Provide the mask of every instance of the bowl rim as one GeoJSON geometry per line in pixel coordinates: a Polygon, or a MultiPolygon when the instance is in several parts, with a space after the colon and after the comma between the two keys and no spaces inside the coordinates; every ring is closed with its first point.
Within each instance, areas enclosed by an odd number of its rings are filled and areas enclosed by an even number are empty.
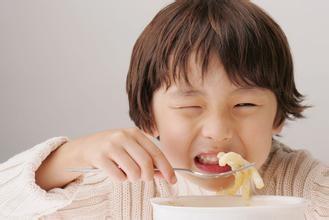
{"type": "Polygon", "coordinates": [[[209,210],[226,210],[239,209],[248,210],[253,209],[251,210],[258,209],[281,209],[302,208],[306,208],[309,202],[305,198],[292,196],[287,196],[265,195],[255,195],[250,198],[250,200],[257,200],[272,199],[284,201],[291,201],[289,202],[280,204],[270,205],[245,206],[240,206],[228,207],[230,206],[222,207],[218,206],[218,207],[191,206],[183,206],[166,204],[165,202],[172,201],[179,199],[196,199],[200,198],[205,199],[210,197],[214,198],[215,197],[223,198],[228,197],[242,197],[239,196],[215,195],[196,195],[192,196],[187,196],[165,197],[156,197],[149,199],[153,207],[163,208],[178,209],[187,209],[191,210],[195,209],[200,210],[200,209],[209,210]]]}

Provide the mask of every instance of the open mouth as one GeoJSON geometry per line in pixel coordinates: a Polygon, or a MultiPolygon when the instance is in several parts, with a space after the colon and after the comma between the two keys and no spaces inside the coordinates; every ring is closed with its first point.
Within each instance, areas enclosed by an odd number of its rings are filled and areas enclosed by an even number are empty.
{"type": "Polygon", "coordinates": [[[217,154],[213,153],[203,153],[198,155],[194,158],[194,160],[195,166],[200,170],[203,172],[210,173],[219,173],[226,172],[231,170],[231,168],[229,165],[221,166],[218,163],[218,161],[217,154]]]}

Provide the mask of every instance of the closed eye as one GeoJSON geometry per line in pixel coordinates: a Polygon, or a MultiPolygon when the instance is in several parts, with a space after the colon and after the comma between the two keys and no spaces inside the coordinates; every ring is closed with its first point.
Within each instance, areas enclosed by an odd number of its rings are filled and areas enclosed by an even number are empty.
{"type": "Polygon", "coordinates": [[[180,106],[178,107],[177,108],[177,109],[181,109],[194,108],[201,108],[201,106],[180,106]]]}
{"type": "Polygon", "coordinates": [[[237,104],[233,107],[254,107],[258,105],[251,103],[240,103],[238,104],[237,104]]]}

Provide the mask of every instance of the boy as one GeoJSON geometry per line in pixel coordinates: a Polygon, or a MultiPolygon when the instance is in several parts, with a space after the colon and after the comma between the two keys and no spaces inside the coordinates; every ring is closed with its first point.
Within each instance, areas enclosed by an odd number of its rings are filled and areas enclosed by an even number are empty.
{"type": "Polygon", "coordinates": [[[272,136],[279,134],[286,119],[300,118],[306,106],[301,104],[303,97],[297,90],[294,83],[292,59],[286,37],[278,25],[258,7],[249,1],[199,0],[179,0],[160,11],[143,32],[134,46],[127,81],[130,115],[138,128],[110,130],[73,140],[54,138],[14,157],[1,165],[1,189],[0,208],[2,216],[27,216],[31,218],[70,219],[74,218],[101,219],[108,217],[114,219],[152,219],[152,211],[149,201],[150,197],[195,194],[211,194],[232,184],[233,178],[205,180],[173,172],[172,167],[188,168],[204,172],[224,172],[228,167],[221,167],[215,163],[217,152],[237,152],[250,162],[255,162],[265,182],[265,188],[254,192],[258,194],[290,195],[304,197],[312,202],[305,213],[308,219],[329,217],[329,191],[328,167],[313,159],[307,152],[292,150],[277,142],[272,136]],[[103,173],[85,175],[65,172],[65,169],[74,167],[94,167],[102,169],[103,173]],[[151,141],[152,137],[161,140],[160,149],[151,141]],[[154,174],[153,167],[160,168],[160,173],[154,174]]]}

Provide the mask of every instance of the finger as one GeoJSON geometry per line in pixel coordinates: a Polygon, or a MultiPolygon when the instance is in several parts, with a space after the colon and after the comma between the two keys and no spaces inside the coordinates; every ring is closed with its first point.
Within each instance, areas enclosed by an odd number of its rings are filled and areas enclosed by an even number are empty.
{"type": "Polygon", "coordinates": [[[158,171],[154,173],[154,177],[163,178],[164,180],[164,177],[161,172],[158,172],[158,171]]]}
{"type": "Polygon", "coordinates": [[[140,132],[134,132],[134,134],[136,138],[139,143],[151,156],[155,165],[160,171],[168,182],[171,183],[175,183],[177,180],[173,169],[169,162],[165,156],[159,148],[149,139],[143,134],[140,132]]]}
{"type": "Polygon", "coordinates": [[[114,162],[109,159],[105,157],[104,158],[99,160],[97,163],[97,167],[105,171],[108,175],[110,179],[114,181],[121,182],[125,181],[127,178],[127,177],[124,172],[120,169],[118,167],[114,162]]]}
{"type": "Polygon", "coordinates": [[[133,139],[128,139],[130,140],[126,140],[125,144],[123,144],[124,148],[139,166],[141,171],[141,178],[145,181],[149,181],[153,179],[154,175],[154,167],[153,160],[149,153],[133,139]]]}
{"type": "Polygon", "coordinates": [[[117,147],[116,150],[111,152],[111,155],[109,155],[110,158],[115,161],[120,169],[124,171],[127,176],[128,180],[132,182],[139,180],[141,176],[141,172],[139,167],[136,162],[132,159],[128,152],[121,146],[122,147],[117,147]]]}

